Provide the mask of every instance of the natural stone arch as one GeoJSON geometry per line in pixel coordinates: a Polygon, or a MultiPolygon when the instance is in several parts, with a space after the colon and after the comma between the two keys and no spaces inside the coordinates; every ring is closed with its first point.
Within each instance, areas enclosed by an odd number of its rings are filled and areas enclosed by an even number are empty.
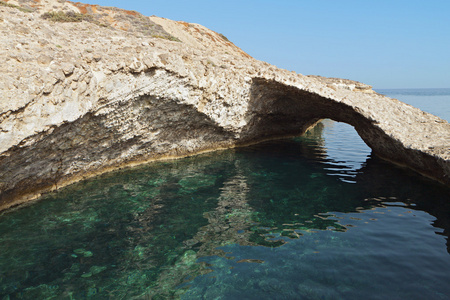
{"type": "MultiPolygon", "coordinates": [[[[297,74],[254,59],[218,34],[202,26],[152,17],[152,21],[162,26],[167,34],[179,38],[181,43],[150,37],[143,39],[141,30],[150,22],[138,14],[126,27],[130,31],[114,30],[88,22],[66,24],[53,33],[51,44],[62,47],[41,47],[48,35],[49,22],[40,18],[30,18],[28,14],[11,7],[3,9],[0,50],[8,61],[0,70],[0,210],[38,197],[44,193],[83,179],[112,170],[158,159],[179,157],[291,135],[299,135],[324,117],[351,124],[378,156],[407,166],[450,186],[450,125],[445,121],[396,100],[374,93],[369,86],[354,81],[297,74]],[[86,49],[86,32],[90,32],[90,49],[86,49]],[[27,40],[27,47],[17,47],[23,40],[27,40]]],[[[41,14],[56,7],[83,12],[68,2],[49,0],[46,5],[35,8],[41,14]]],[[[131,19],[128,12],[102,8],[113,19],[131,19]]],[[[124,28],[119,21],[118,29],[124,28]]]]}
{"type": "MultiPolygon", "coordinates": [[[[437,180],[445,184],[450,184],[450,161],[432,153],[427,153],[411,147],[406,147],[403,140],[395,138],[379,126],[380,121],[375,118],[370,118],[363,114],[360,108],[301,89],[272,80],[260,78],[255,78],[252,85],[247,117],[248,121],[246,128],[242,131],[240,143],[245,144],[255,141],[285,136],[298,136],[303,134],[311,127],[321,120],[327,118],[353,126],[361,138],[372,150],[375,155],[401,166],[406,166],[426,176],[437,180]]],[[[416,118],[420,119],[422,112],[417,109],[420,115],[416,118]]],[[[444,146],[443,153],[449,152],[444,146]]],[[[433,146],[429,150],[435,150],[433,146]]],[[[402,105],[407,105],[398,101],[402,105]]],[[[408,127],[408,123],[403,125],[408,127]]]]}
{"type": "MultiPolygon", "coordinates": [[[[114,97],[109,103],[99,107],[74,121],[65,123],[29,137],[0,155],[0,210],[36,198],[41,194],[80,180],[118,168],[162,158],[180,157],[207,151],[259,142],[264,140],[289,136],[298,136],[322,119],[327,118],[352,125],[377,156],[412,169],[450,186],[450,163],[447,137],[450,129],[447,122],[396,100],[379,95],[338,89],[333,93],[316,81],[310,90],[307,86],[285,83],[281,80],[267,79],[257,77],[252,79],[243,97],[229,105],[223,99],[217,102],[230,112],[235,114],[236,123],[245,125],[229,128],[194,104],[187,104],[177,99],[153,95],[152,90],[123,101],[115,101],[114,97]],[[395,121],[406,128],[407,135],[395,131],[395,122],[386,114],[386,108],[399,111],[395,121]]],[[[209,96],[200,89],[192,88],[194,95],[209,96]]],[[[221,110],[220,106],[212,112],[221,110]]]]}

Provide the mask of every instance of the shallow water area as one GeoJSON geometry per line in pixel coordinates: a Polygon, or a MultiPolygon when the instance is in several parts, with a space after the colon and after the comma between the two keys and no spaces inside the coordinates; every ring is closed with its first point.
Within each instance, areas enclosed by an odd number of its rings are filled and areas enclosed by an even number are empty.
{"type": "Polygon", "coordinates": [[[450,245],[448,240],[450,229],[450,190],[410,171],[393,166],[371,155],[370,151],[351,126],[326,120],[304,137],[268,142],[248,147],[205,154],[178,160],[161,162],[115,172],[73,185],[51,194],[31,205],[0,214],[0,299],[339,299],[450,299],[450,245]]]}

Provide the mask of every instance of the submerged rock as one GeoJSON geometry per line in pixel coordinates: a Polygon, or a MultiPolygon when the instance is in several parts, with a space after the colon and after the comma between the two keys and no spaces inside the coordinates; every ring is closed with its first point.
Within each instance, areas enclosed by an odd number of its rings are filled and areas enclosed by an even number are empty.
{"type": "Polygon", "coordinates": [[[406,167],[450,186],[450,126],[446,121],[399,101],[373,92],[369,86],[354,81],[297,74],[254,59],[219,34],[199,25],[153,17],[145,17],[135,12],[56,0],[38,1],[24,0],[19,2],[9,1],[10,6],[0,6],[0,58],[2,65],[0,74],[0,210],[29,200],[73,182],[115,169],[159,159],[180,157],[217,149],[244,145],[276,137],[301,135],[324,117],[352,125],[377,156],[406,167]],[[53,17],[40,18],[44,13],[55,10],[63,12],[57,16],[75,18],[77,22],[63,22],[53,17]]]}
{"type": "Polygon", "coordinates": [[[84,257],[92,257],[93,255],[94,254],[90,251],[83,249],[79,248],[81,249],[76,249],[73,251],[74,253],[84,257]]]}

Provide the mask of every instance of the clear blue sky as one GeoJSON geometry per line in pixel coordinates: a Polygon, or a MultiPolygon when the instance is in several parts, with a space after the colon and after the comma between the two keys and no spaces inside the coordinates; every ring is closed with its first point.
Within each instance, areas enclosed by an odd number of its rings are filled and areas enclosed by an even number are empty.
{"type": "Polygon", "coordinates": [[[150,0],[146,1],[134,0],[122,1],[88,0],[83,2],[135,10],[147,16],[151,15],[201,24],[224,35],[238,46],[255,58],[298,73],[353,79],[372,85],[376,88],[450,88],[450,0],[315,0],[240,0],[215,1],[211,0],[150,0]]]}

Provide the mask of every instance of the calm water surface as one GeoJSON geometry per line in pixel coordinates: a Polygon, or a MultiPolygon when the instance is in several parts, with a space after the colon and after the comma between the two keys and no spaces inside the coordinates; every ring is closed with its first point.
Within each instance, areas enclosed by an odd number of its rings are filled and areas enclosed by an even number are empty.
{"type": "MultiPolygon", "coordinates": [[[[159,162],[124,171],[116,172],[70,186],[27,207],[0,214],[0,299],[334,299],[450,299],[450,293],[450,190],[411,172],[388,164],[374,157],[351,126],[326,120],[306,137],[265,143],[245,148],[212,153],[169,162],[159,162]]],[[[401,100],[422,97],[422,105],[429,105],[430,95],[387,94],[401,100]]],[[[448,100],[436,110],[448,112],[448,100]]]]}
{"type": "Polygon", "coordinates": [[[443,88],[439,89],[380,89],[376,91],[389,97],[398,99],[413,106],[417,107],[425,111],[433,114],[445,120],[450,121],[450,88],[443,88]]]}

